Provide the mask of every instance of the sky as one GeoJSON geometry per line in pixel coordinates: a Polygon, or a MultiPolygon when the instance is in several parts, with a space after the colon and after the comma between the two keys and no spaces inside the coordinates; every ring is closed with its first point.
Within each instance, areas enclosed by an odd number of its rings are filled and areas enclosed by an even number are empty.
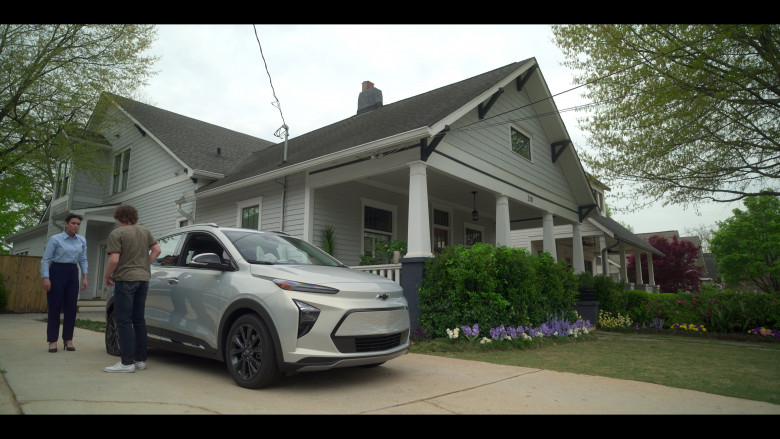
{"type": "MultiPolygon", "coordinates": [[[[291,138],[355,115],[362,82],[368,80],[381,90],[386,105],[516,62],[535,57],[577,151],[587,150],[586,137],[577,125],[577,118],[585,115],[572,109],[589,102],[580,95],[585,89],[572,82],[573,72],[563,66],[564,56],[553,42],[551,27],[545,25],[161,25],[151,53],[161,58],[152,69],[158,72],[136,98],[160,108],[274,142],[284,140],[274,135],[286,123],[291,138]]],[[[614,208],[612,218],[631,227],[635,233],[677,230],[683,235],[699,227],[717,228],[716,223],[730,217],[734,208],[744,209],[741,203],[714,203],[699,206],[698,214],[690,207],[655,205],[649,208],[629,213],[614,212],[622,207],[621,201],[607,192],[607,203],[614,208]]]]}

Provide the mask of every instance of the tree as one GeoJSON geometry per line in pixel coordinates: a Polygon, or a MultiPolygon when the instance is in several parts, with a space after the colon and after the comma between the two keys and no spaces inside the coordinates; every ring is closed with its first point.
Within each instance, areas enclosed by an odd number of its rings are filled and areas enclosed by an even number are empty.
{"type": "Polygon", "coordinates": [[[0,170],[0,239],[19,230],[34,225],[41,217],[54,191],[58,164],[71,162],[74,172],[97,168],[94,151],[68,141],[63,134],[68,127],[84,127],[97,103],[100,93],[104,91],[130,95],[145,83],[152,74],[150,68],[157,58],[143,54],[155,40],[156,30],[152,25],[23,25],[0,24],[0,170]]]}
{"type": "Polygon", "coordinates": [[[718,275],[723,278],[727,285],[737,286],[741,283],[749,283],[762,291],[775,294],[780,293],[780,262],[778,258],[780,254],[780,199],[772,194],[743,200],[746,210],[734,209],[732,217],[718,223],[719,229],[714,231],[710,244],[711,251],[715,256],[718,268],[718,275]]]}
{"type": "MultiPolygon", "coordinates": [[[[699,291],[700,285],[701,268],[696,265],[700,251],[700,247],[689,241],[679,239],[674,235],[671,241],[661,235],[652,235],[647,241],[654,247],[666,255],[662,257],[653,256],[654,278],[659,287],[661,292],[674,293],[679,290],[688,291],[699,291]]],[[[630,281],[635,283],[636,279],[635,259],[633,255],[628,255],[627,260],[627,273],[630,281]]],[[[643,279],[648,279],[648,272],[646,255],[642,254],[641,259],[643,279]]]]}
{"type": "Polygon", "coordinates": [[[728,202],[759,195],[766,186],[774,187],[769,193],[780,195],[776,186],[780,172],[780,25],[589,25],[553,26],[554,40],[568,58],[564,65],[580,71],[574,79],[586,87],[584,95],[592,101],[592,113],[579,121],[594,152],[583,151],[581,156],[590,169],[614,188],[632,191],[623,193],[630,204],[623,209],[631,210],[657,203],[696,206],[709,201],[728,202]]]}

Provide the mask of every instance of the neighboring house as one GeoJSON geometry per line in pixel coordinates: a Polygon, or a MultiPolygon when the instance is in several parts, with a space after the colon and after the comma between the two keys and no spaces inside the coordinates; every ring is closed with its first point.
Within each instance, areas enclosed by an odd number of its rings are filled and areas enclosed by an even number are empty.
{"type": "Polygon", "coordinates": [[[113,225],[111,214],[115,205],[125,202],[137,206],[142,222],[157,236],[184,223],[207,223],[284,231],[319,246],[326,225],[336,228],[335,256],[347,264],[358,265],[361,255],[376,253],[376,244],[402,239],[408,246],[401,279],[415,318],[416,294],[425,261],[439,248],[459,244],[467,246],[479,241],[512,246],[512,229],[542,230],[521,244],[556,254],[559,247],[571,246],[570,261],[576,271],[583,271],[593,238],[582,233],[580,223],[600,230],[605,243],[592,247],[610,249],[612,241],[643,247],[601,213],[598,199],[584,171],[534,57],[417,96],[384,105],[381,91],[365,80],[356,115],[292,139],[274,144],[117,96],[104,95],[113,102],[113,117],[92,122],[87,128],[103,135],[99,143],[115,170],[101,182],[72,179],[68,202],[55,199],[42,225],[13,235],[8,241],[32,255],[42,253],[46,237],[58,230],[68,210],[86,216],[81,229],[89,241],[91,286],[82,298],[105,296],[99,288],[105,241],[113,225]],[[571,229],[571,237],[555,236],[554,230],[564,227],[571,229]]]}
{"type": "Polygon", "coordinates": [[[660,236],[670,241],[675,237],[680,241],[688,241],[694,244],[698,249],[696,264],[700,271],[700,282],[703,284],[714,284],[718,283],[717,272],[714,256],[708,253],[703,253],[702,249],[701,240],[698,236],[681,236],[677,230],[664,231],[638,234],[636,235],[646,241],[653,236],[660,236]]]}
{"type": "MultiPolygon", "coordinates": [[[[609,188],[588,173],[588,178],[594,197],[597,201],[598,213],[588,216],[580,225],[570,224],[554,226],[555,248],[547,249],[543,245],[544,233],[543,228],[520,228],[512,231],[511,245],[515,247],[525,247],[533,253],[548,251],[560,260],[565,260],[575,268],[575,272],[588,271],[595,275],[607,275],[618,281],[628,282],[626,258],[628,254],[638,255],[642,253],[664,257],[663,253],[659,251],[617,222],[606,216],[605,193],[609,188]],[[584,264],[579,270],[574,263],[578,258],[575,242],[582,242],[581,253],[584,264]]],[[[642,274],[638,273],[639,281],[628,286],[632,288],[641,288],[651,292],[657,292],[651,258],[649,273],[649,279],[642,279],[642,274]]]]}

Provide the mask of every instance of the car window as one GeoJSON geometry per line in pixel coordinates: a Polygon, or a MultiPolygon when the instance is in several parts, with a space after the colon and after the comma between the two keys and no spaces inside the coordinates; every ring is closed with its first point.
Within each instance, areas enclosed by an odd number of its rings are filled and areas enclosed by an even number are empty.
{"type": "Polygon", "coordinates": [[[182,251],[182,255],[184,256],[184,263],[188,266],[194,256],[205,253],[213,253],[219,256],[223,261],[228,259],[229,256],[217,239],[211,235],[204,233],[191,233],[187,240],[182,251]]]}
{"type": "Polygon", "coordinates": [[[157,240],[157,242],[161,249],[161,253],[152,265],[157,266],[172,266],[179,265],[178,261],[180,253],[178,252],[182,238],[185,235],[181,233],[174,235],[165,237],[157,240]]]}
{"type": "Polygon", "coordinates": [[[338,266],[343,265],[337,260],[313,246],[296,238],[267,233],[263,233],[239,231],[224,232],[247,262],[261,264],[290,264],[338,266]]]}

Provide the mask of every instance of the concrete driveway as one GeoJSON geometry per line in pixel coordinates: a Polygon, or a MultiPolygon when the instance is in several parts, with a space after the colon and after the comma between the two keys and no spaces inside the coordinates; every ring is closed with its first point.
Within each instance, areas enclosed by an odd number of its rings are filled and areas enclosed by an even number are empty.
{"type": "Polygon", "coordinates": [[[159,351],[151,351],[147,369],[130,374],[107,374],[102,368],[118,361],[104,352],[103,334],[77,328],[74,336],[75,352],[48,353],[45,338],[45,323],[39,321],[44,315],[6,315],[0,315],[0,414],[780,414],[780,405],[678,389],[647,383],[443,358],[416,354],[409,354],[372,369],[357,368],[298,374],[285,379],[270,389],[250,390],[236,386],[222,363],[159,351]]]}

